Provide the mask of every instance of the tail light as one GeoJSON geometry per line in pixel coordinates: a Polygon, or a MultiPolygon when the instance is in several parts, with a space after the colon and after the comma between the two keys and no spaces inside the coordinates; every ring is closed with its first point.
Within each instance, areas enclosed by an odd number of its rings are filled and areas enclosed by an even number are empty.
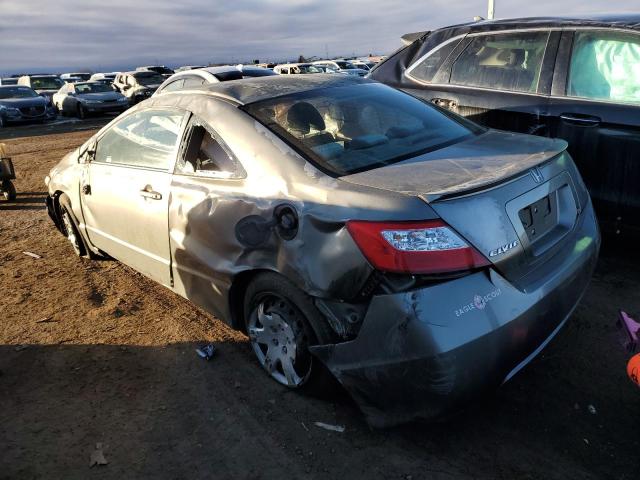
{"type": "Polygon", "coordinates": [[[469,245],[450,227],[441,220],[415,222],[383,222],[351,221],[347,222],[347,229],[360,249],[371,264],[379,270],[400,273],[423,274],[462,271],[490,265],[487,259],[474,248],[469,245]]]}

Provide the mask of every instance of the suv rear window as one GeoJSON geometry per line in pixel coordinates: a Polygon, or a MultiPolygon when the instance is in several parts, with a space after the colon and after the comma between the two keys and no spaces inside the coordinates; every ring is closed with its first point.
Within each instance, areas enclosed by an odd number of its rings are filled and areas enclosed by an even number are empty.
{"type": "Polygon", "coordinates": [[[405,93],[377,83],[371,83],[317,89],[279,97],[246,105],[242,108],[274,132],[325,172],[337,176],[346,175],[368,170],[397,162],[453,144],[481,131],[479,127],[443,113],[435,107],[405,93]]]}
{"type": "Polygon", "coordinates": [[[483,87],[492,89],[522,92],[536,92],[549,32],[536,31],[501,34],[492,34],[476,36],[456,60],[452,69],[450,83],[458,85],[483,87]]]}

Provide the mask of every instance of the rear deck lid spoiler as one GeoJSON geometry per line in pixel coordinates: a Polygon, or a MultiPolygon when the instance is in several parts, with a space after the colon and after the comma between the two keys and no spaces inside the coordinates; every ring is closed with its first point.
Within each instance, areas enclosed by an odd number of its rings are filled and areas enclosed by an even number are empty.
{"type": "Polygon", "coordinates": [[[567,146],[566,141],[491,130],[487,132],[460,143],[395,164],[343,177],[340,179],[351,183],[420,197],[428,202],[488,188],[513,178],[532,168],[541,164],[563,152],[567,146]]]}
{"type": "Polygon", "coordinates": [[[416,40],[430,33],[430,31],[420,31],[422,32],[418,32],[408,33],[401,36],[401,39],[404,45],[409,45],[415,41],[416,40]]]}

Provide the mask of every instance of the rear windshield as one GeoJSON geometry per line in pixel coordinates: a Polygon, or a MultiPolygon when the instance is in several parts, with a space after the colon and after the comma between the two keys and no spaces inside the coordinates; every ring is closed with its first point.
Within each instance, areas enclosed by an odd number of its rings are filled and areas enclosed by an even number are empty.
{"type": "Polygon", "coordinates": [[[144,86],[155,85],[159,85],[163,83],[165,79],[159,74],[150,72],[146,73],[139,73],[133,74],[139,84],[144,86]]]}
{"type": "Polygon", "coordinates": [[[22,86],[11,86],[9,87],[0,87],[0,99],[19,98],[27,98],[38,97],[37,93],[28,87],[22,86]]]}
{"type": "Polygon", "coordinates": [[[397,162],[453,144],[482,131],[479,127],[443,113],[435,107],[404,93],[381,84],[371,83],[318,89],[279,97],[246,105],[242,108],[278,135],[326,172],[338,176],[361,172],[397,162]]]}
{"type": "Polygon", "coordinates": [[[31,88],[38,90],[38,89],[42,89],[49,90],[58,89],[64,85],[64,82],[60,78],[56,77],[31,77],[31,88]]]}
{"type": "Polygon", "coordinates": [[[113,89],[107,84],[100,82],[93,82],[89,83],[75,83],[75,89],[76,93],[81,94],[94,93],[113,92],[113,89]]]}

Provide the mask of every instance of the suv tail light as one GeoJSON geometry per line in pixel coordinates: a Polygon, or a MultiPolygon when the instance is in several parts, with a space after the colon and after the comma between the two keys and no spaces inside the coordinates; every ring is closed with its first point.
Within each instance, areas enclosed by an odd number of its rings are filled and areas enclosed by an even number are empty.
{"type": "Polygon", "coordinates": [[[379,270],[400,273],[423,274],[451,272],[473,269],[490,265],[486,258],[462,239],[455,231],[441,220],[415,222],[387,222],[347,221],[347,229],[360,249],[371,264],[379,270]]]}

